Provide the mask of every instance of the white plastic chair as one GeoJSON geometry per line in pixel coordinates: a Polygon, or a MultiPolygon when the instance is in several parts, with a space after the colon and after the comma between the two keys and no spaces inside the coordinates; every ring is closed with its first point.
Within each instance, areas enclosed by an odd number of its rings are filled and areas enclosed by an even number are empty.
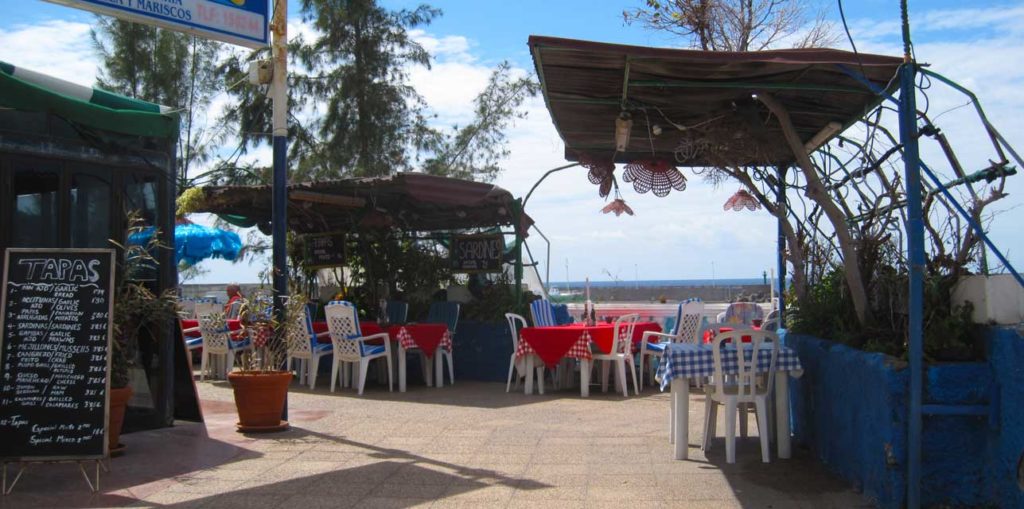
{"type": "Polygon", "coordinates": [[[639,319],[639,314],[621,315],[614,323],[613,338],[610,353],[596,351],[592,353],[592,361],[602,361],[602,392],[607,392],[609,369],[613,363],[616,368],[616,378],[621,386],[624,396],[628,398],[628,382],[625,377],[627,364],[631,372],[635,391],[639,395],[636,371],[632,351],[632,338],[635,324],[639,319]]]}
{"type": "Polygon", "coordinates": [[[293,360],[298,362],[296,372],[300,384],[306,383],[313,391],[318,373],[320,357],[331,355],[333,351],[333,345],[319,343],[318,338],[330,335],[329,330],[318,334],[314,332],[312,320],[307,307],[300,316],[296,317],[295,322],[288,328],[287,345],[287,358],[286,363],[287,369],[291,369],[293,360]]]}
{"type": "Polygon", "coordinates": [[[779,312],[777,309],[770,312],[765,318],[760,329],[772,332],[776,332],[781,326],[779,319],[779,312]]]}
{"type": "MultiPolygon", "coordinates": [[[[334,392],[341,364],[357,366],[358,384],[358,395],[363,394],[369,361],[383,357],[387,364],[387,370],[389,391],[393,391],[392,378],[392,366],[389,334],[384,332],[367,336],[362,335],[355,306],[346,301],[335,301],[325,306],[325,313],[333,348],[333,361],[331,379],[331,392],[334,392]],[[384,345],[366,344],[368,340],[381,340],[384,345]]],[[[344,372],[342,378],[347,379],[344,372]]]]}
{"type": "Polygon", "coordinates": [[[203,353],[202,351],[200,380],[204,381],[210,357],[214,355],[225,357],[225,367],[224,376],[232,371],[235,355],[240,352],[253,350],[251,339],[247,337],[240,341],[231,340],[231,333],[223,314],[217,313],[204,315],[199,318],[199,327],[202,339],[203,353]]]}
{"type": "MultiPolygon", "coordinates": [[[[735,463],[735,445],[736,425],[739,404],[754,403],[763,462],[770,462],[769,451],[768,402],[774,383],[776,364],[779,352],[779,342],[775,333],[764,331],[738,330],[718,333],[713,343],[713,353],[714,371],[711,384],[706,386],[704,436],[701,449],[708,451],[715,433],[717,418],[717,405],[725,405],[726,441],[726,453],[727,463],[735,463]],[[726,348],[737,349],[737,374],[726,375],[723,370],[723,352],[726,348]],[[763,354],[761,347],[766,341],[771,344],[769,370],[763,378],[757,371],[758,357],[763,354]],[[752,342],[746,343],[740,341],[743,336],[749,336],[752,342]]],[[[744,412],[739,414],[740,419],[747,417],[744,412]]]]}
{"type": "Polygon", "coordinates": [[[639,391],[643,390],[644,371],[643,370],[644,362],[647,361],[649,377],[653,385],[655,375],[654,358],[662,358],[668,343],[676,343],[699,344],[702,321],[704,310],[704,303],[699,299],[692,299],[680,303],[676,318],[674,330],[669,333],[662,333],[651,331],[643,332],[640,348],[640,363],[641,371],[639,379],[639,391]],[[651,337],[659,337],[659,343],[649,343],[651,337]]]}
{"type": "MultiPolygon", "coordinates": [[[[506,390],[507,394],[510,390],[512,384],[513,374],[516,369],[516,353],[520,339],[519,334],[519,330],[527,325],[525,318],[520,315],[512,313],[506,313],[505,316],[509,326],[512,339],[512,354],[510,360],[506,390]]],[[[518,389],[519,379],[524,375],[520,374],[515,379],[515,388],[518,389]]]]}

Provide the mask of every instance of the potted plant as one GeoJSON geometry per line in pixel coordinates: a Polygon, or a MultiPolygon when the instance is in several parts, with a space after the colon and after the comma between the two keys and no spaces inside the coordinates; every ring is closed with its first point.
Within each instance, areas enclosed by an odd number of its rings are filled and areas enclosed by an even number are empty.
{"type": "Polygon", "coordinates": [[[171,289],[158,294],[149,289],[140,278],[142,273],[153,269],[158,261],[149,253],[160,247],[155,229],[142,225],[136,220],[129,217],[129,239],[127,247],[121,246],[124,252],[123,260],[118,264],[114,302],[113,327],[113,348],[111,354],[111,384],[108,443],[108,449],[112,452],[120,452],[124,448],[118,441],[123,424],[127,404],[133,393],[130,384],[130,371],[135,364],[140,338],[157,337],[156,329],[164,326],[171,320],[177,319],[178,306],[175,293],[171,289]]]}
{"type": "Polygon", "coordinates": [[[232,386],[239,419],[237,427],[240,432],[262,432],[281,431],[288,428],[288,422],[281,419],[288,388],[292,378],[291,373],[282,369],[287,356],[289,340],[305,340],[300,331],[295,328],[303,326],[302,315],[305,311],[306,300],[299,296],[292,296],[286,304],[284,322],[278,322],[271,311],[269,299],[254,298],[243,303],[239,316],[244,332],[253,343],[253,353],[244,356],[239,369],[228,374],[228,380],[232,386]]]}

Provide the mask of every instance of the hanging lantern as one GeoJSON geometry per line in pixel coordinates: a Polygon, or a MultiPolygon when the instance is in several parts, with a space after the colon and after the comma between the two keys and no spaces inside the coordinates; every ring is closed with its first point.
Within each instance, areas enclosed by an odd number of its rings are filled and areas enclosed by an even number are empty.
{"type": "Polygon", "coordinates": [[[762,206],[758,200],[747,191],[743,189],[740,189],[726,201],[722,210],[729,211],[727,210],[740,211],[745,208],[752,211],[762,208],[762,206]]]}
{"type": "Polygon", "coordinates": [[[631,134],[631,130],[633,122],[629,113],[624,111],[615,120],[615,134],[616,152],[625,152],[628,145],[631,134]]]}
{"type": "Polygon", "coordinates": [[[686,187],[686,178],[673,164],[661,159],[654,159],[650,160],[637,160],[626,165],[623,177],[624,182],[632,182],[634,188],[638,193],[643,194],[653,190],[654,194],[659,197],[664,197],[668,195],[672,188],[682,192],[686,187]]]}

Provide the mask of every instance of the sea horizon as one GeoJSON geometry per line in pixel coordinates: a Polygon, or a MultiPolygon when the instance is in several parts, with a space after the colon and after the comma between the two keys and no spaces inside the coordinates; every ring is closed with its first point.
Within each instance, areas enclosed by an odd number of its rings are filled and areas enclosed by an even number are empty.
{"type": "MultiPolygon", "coordinates": [[[[624,287],[622,288],[637,287],[704,287],[765,285],[765,279],[761,277],[754,278],[727,278],[705,279],[667,279],[645,280],[621,280],[617,281],[599,280],[592,280],[588,283],[593,288],[624,287]]],[[[548,284],[550,288],[567,289],[565,288],[581,289],[585,287],[587,281],[553,281],[548,284]]]]}

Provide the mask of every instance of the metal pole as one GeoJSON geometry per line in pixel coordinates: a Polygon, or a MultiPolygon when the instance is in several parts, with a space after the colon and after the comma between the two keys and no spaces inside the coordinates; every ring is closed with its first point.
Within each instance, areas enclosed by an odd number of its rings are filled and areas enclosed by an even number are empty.
{"type": "Polygon", "coordinates": [[[783,223],[787,214],[786,183],[787,166],[780,166],[778,169],[778,183],[777,206],[778,213],[777,222],[777,271],[778,277],[777,281],[778,307],[778,323],[780,328],[784,328],[785,308],[784,295],[786,283],[786,265],[785,252],[787,240],[784,231],[783,223]]]}
{"type": "MultiPolygon", "coordinates": [[[[286,234],[287,220],[287,113],[288,109],[287,96],[287,0],[275,0],[272,26],[273,37],[272,46],[273,74],[271,86],[272,107],[273,162],[272,230],[273,286],[275,295],[274,302],[275,314],[280,324],[285,322],[284,303],[288,294],[286,234]]],[[[288,406],[286,398],[282,419],[287,420],[288,406]]]]}
{"type": "Polygon", "coordinates": [[[550,290],[550,263],[551,245],[550,241],[535,224],[532,226],[542,238],[546,243],[547,251],[546,249],[545,277],[543,285],[548,293],[550,290]]]}
{"type": "Polygon", "coordinates": [[[924,247],[924,231],[922,215],[922,189],[917,135],[915,93],[915,64],[908,58],[901,69],[901,88],[899,108],[901,142],[904,146],[905,184],[907,199],[907,233],[909,268],[909,342],[908,354],[910,366],[910,399],[908,433],[908,449],[907,508],[912,509],[920,508],[921,448],[922,420],[921,410],[922,399],[922,352],[923,290],[925,256],[924,247]]]}
{"type": "Polygon", "coordinates": [[[551,174],[560,171],[574,167],[579,165],[578,161],[577,163],[573,163],[554,168],[546,172],[531,188],[528,192],[526,196],[523,200],[522,205],[523,210],[525,210],[525,207],[530,197],[534,191],[539,185],[542,182],[551,174]]]}

